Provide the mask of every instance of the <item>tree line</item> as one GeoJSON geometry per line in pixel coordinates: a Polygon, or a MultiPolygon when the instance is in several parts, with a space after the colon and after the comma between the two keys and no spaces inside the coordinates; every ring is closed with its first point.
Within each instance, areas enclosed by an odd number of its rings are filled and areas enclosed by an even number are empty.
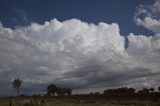
{"type": "MultiPolygon", "coordinates": [[[[136,89],[135,88],[121,87],[120,88],[108,89],[104,90],[103,94],[119,93],[150,93],[155,92],[155,89],[153,87],[149,88],[145,88],[144,86],[141,90],[139,90],[136,92],[136,89]]],[[[49,84],[47,87],[47,91],[46,95],[50,96],[54,96],[56,95],[60,96],[67,95],[71,95],[72,93],[72,89],[68,87],[59,87],[54,84],[49,84]]],[[[14,79],[12,82],[13,88],[15,88],[18,94],[19,94],[21,87],[23,81],[18,78],[14,79]]],[[[158,87],[158,91],[160,92],[160,87],[158,87]]],[[[98,92],[95,93],[96,94],[101,94],[98,92]]],[[[89,94],[94,94],[93,92],[89,94]]]]}
{"type": "Polygon", "coordinates": [[[57,85],[51,84],[49,86],[48,84],[47,91],[47,95],[52,96],[54,96],[56,94],[60,96],[65,95],[71,95],[72,93],[72,89],[70,88],[64,88],[66,87],[63,88],[55,86],[57,85]]]}
{"type": "MultiPolygon", "coordinates": [[[[140,90],[139,90],[136,92],[136,89],[135,88],[121,87],[122,88],[108,89],[104,90],[103,94],[114,93],[150,93],[154,92],[155,90],[153,87],[149,88],[144,87],[140,90]]],[[[160,87],[158,87],[158,91],[160,92],[160,87]]]]}

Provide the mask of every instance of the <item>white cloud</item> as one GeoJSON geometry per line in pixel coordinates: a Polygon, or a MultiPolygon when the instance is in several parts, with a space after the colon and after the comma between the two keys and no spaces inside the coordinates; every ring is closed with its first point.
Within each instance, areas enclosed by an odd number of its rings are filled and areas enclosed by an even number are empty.
{"type": "Polygon", "coordinates": [[[69,86],[76,90],[85,89],[89,89],[93,88],[98,90],[107,87],[113,87],[127,85],[131,86],[144,84],[156,86],[156,84],[158,81],[157,76],[159,76],[159,70],[160,68],[158,64],[160,59],[159,50],[159,33],[153,37],[137,36],[133,34],[129,35],[129,48],[125,49],[124,44],[125,46],[124,37],[119,34],[120,27],[115,23],[109,24],[101,22],[97,25],[88,23],[75,19],[67,20],[63,22],[60,22],[56,19],[54,19],[49,22],[46,22],[42,25],[37,23],[33,23],[29,26],[19,27],[15,29],[6,28],[0,25],[0,69],[0,85],[4,91],[5,90],[11,89],[11,85],[10,81],[14,78],[18,77],[22,79],[24,82],[23,92],[28,93],[36,92],[40,92],[46,90],[46,86],[50,83],[54,83],[63,86],[69,86]]]}
{"type": "Polygon", "coordinates": [[[155,33],[160,33],[160,20],[149,18],[151,17],[146,17],[144,18],[146,19],[142,20],[138,18],[137,20],[137,24],[140,25],[141,25],[150,30],[154,32],[155,33]]]}
{"type": "Polygon", "coordinates": [[[139,25],[144,26],[146,28],[154,32],[155,33],[160,33],[160,19],[159,21],[160,17],[160,0],[156,0],[154,4],[152,6],[148,5],[141,5],[138,7],[137,8],[136,13],[135,11],[134,19],[138,26],[139,25]]]}
{"type": "Polygon", "coordinates": [[[159,66],[158,66],[160,62],[160,54],[159,56],[160,50],[160,0],[154,0],[156,1],[152,4],[154,5],[139,5],[141,6],[137,7],[137,11],[135,13],[134,19],[137,24],[142,26],[149,30],[153,31],[155,34],[154,36],[148,37],[144,35],[135,35],[131,34],[128,36],[129,42],[129,47],[127,50],[127,51],[130,55],[130,56],[134,57],[134,59],[141,61],[142,65],[148,69],[149,69],[153,72],[158,72],[159,74],[159,66]]]}

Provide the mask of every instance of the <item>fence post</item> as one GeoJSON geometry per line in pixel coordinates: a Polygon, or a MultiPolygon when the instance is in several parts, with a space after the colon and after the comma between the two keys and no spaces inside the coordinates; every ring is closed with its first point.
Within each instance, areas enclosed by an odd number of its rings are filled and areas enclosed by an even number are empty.
{"type": "Polygon", "coordinates": [[[12,104],[11,95],[9,99],[10,99],[10,105],[8,106],[12,106],[12,104]]]}

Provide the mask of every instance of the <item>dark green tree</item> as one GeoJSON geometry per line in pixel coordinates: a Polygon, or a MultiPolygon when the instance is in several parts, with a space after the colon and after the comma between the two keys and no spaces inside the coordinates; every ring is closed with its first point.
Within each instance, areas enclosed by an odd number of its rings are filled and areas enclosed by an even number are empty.
{"type": "Polygon", "coordinates": [[[138,91],[138,93],[149,93],[150,89],[143,87],[143,89],[138,91]]]}
{"type": "Polygon", "coordinates": [[[100,94],[97,90],[97,92],[95,92],[95,95],[99,95],[100,94]]]}
{"type": "Polygon", "coordinates": [[[72,93],[72,89],[71,88],[67,88],[66,87],[65,92],[67,95],[71,95],[72,93]]]}
{"type": "Polygon", "coordinates": [[[49,86],[48,84],[47,90],[47,94],[51,96],[54,96],[57,89],[56,85],[52,84],[50,84],[49,86]]]}
{"type": "Polygon", "coordinates": [[[150,88],[150,92],[154,92],[155,89],[152,87],[150,88]]]}
{"type": "Polygon", "coordinates": [[[134,88],[129,88],[128,92],[131,93],[135,93],[136,89],[134,88]]]}
{"type": "Polygon", "coordinates": [[[158,88],[158,89],[160,93],[160,85],[158,88]]]}
{"type": "Polygon", "coordinates": [[[104,90],[103,94],[114,93],[135,93],[135,89],[134,88],[122,87],[121,88],[109,89],[104,90]]]}
{"type": "MultiPolygon", "coordinates": [[[[22,80],[21,80],[18,78],[14,79],[12,82],[13,88],[15,88],[16,89],[18,94],[19,94],[21,85],[22,85],[22,80]]],[[[16,105],[19,106],[19,99],[17,97],[16,105]]],[[[11,103],[10,102],[10,104],[11,104],[11,103]]]]}
{"type": "Polygon", "coordinates": [[[62,96],[65,95],[66,88],[63,88],[57,87],[56,93],[58,96],[62,96]]]}

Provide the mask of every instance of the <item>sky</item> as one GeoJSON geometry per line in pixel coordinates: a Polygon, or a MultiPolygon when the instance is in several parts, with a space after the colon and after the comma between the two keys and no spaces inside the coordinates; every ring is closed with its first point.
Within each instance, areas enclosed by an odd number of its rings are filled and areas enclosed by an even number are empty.
{"type": "Polygon", "coordinates": [[[159,87],[160,78],[160,30],[160,0],[90,0],[14,0],[0,0],[0,78],[0,95],[15,95],[16,91],[13,88],[11,83],[15,78],[19,78],[23,80],[22,89],[21,93],[28,94],[45,93],[48,85],[53,83],[61,87],[69,87],[73,89],[73,93],[88,93],[91,91],[102,91],[105,89],[125,86],[132,87],[139,89],[143,87],[159,87]]]}

